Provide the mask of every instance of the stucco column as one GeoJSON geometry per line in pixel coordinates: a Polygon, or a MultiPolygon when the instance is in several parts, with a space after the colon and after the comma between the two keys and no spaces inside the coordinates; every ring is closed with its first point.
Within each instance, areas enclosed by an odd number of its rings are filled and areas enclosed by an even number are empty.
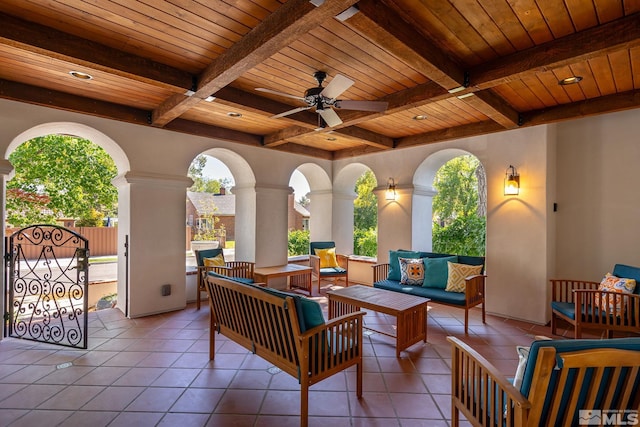
{"type": "Polygon", "coordinates": [[[378,249],[377,256],[378,262],[384,263],[388,261],[388,254],[389,250],[401,249],[413,249],[412,238],[412,204],[413,186],[408,186],[396,185],[396,200],[390,201],[385,199],[386,186],[377,187],[374,192],[378,200],[378,249]]]}
{"type": "Polygon", "coordinates": [[[310,241],[327,241],[332,240],[332,216],[333,194],[331,190],[324,190],[320,191],[313,191],[309,193],[310,207],[310,241]]]}
{"type": "Polygon", "coordinates": [[[256,194],[255,185],[249,186],[234,186],[231,190],[235,197],[236,208],[235,215],[235,260],[240,261],[250,261],[255,262],[256,256],[256,223],[257,219],[256,212],[256,194]]]}
{"type": "Polygon", "coordinates": [[[354,201],[358,196],[354,193],[333,193],[332,239],[336,244],[336,252],[342,254],[353,254],[354,215],[354,201]]]}
{"type": "Polygon", "coordinates": [[[114,179],[113,183],[119,190],[118,259],[118,299],[117,306],[130,318],[179,309],[186,307],[186,277],[185,273],[186,233],[185,221],[186,215],[186,188],[192,184],[192,180],[186,177],[131,171],[114,179]],[[162,296],[162,285],[171,285],[171,295],[162,296]],[[125,242],[128,242],[128,257],[125,256],[125,242]]]}
{"type": "Polygon", "coordinates": [[[412,226],[412,249],[421,251],[432,252],[432,237],[433,197],[438,193],[433,188],[415,185],[413,193],[412,226]]]}
{"type": "MultiPolygon", "coordinates": [[[[14,169],[10,162],[6,159],[0,159],[0,175],[2,178],[2,184],[1,192],[2,202],[0,205],[0,213],[4,219],[6,216],[6,184],[11,178],[14,169]]],[[[6,242],[5,228],[3,226],[3,238],[1,243],[2,253],[3,255],[6,251],[5,240],[6,242]]],[[[5,307],[5,292],[0,292],[0,307],[5,307]]],[[[2,289],[6,289],[6,275],[2,274],[2,289]]],[[[0,339],[4,337],[4,328],[1,328],[0,335],[0,339]]]]}
{"type": "Polygon", "coordinates": [[[264,185],[255,187],[256,199],[255,262],[257,267],[264,267],[288,264],[288,232],[287,228],[288,220],[288,197],[294,190],[288,186],[271,186],[264,185]]]}

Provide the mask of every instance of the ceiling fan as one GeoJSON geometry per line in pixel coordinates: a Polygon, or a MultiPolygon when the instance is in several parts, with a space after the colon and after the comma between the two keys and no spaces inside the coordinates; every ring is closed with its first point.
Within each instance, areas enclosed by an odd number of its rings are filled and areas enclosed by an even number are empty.
{"type": "Polygon", "coordinates": [[[338,74],[332,78],[328,85],[324,88],[322,85],[327,76],[326,72],[320,71],[315,71],[314,76],[318,83],[317,87],[310,88],[305,91],[304,96],[297,96],[264,88],[255,88],[259,91],[295,99],[304,102],[307,106],[298,107],[273,116],[270,118],[278,118],[314,108],[319,115],[319,128],[329,127],[333,127],[343,123],[338,115],[332,108],[350,110],[354,110],[378,112],[382,112],[386,110],[388,103],[377,101],[367,101],[345,100],[335,99],[355,83],[354,81],[342,75],[338,74]]]}

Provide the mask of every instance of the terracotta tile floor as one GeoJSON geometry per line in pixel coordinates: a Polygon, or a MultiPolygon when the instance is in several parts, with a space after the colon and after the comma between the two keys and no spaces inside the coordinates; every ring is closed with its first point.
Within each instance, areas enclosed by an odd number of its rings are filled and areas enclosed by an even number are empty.
{"type": "MultiPolygon", "coordinates": [[[[299,422],[299,384],[291,376],[273,369],[268,363],[221,336],[216,337],[217,352],[215,361],[208,360],[208,305],[198,312],[192,303],[185,310],[137,319],[128,319],[116,308],[90,314],[89,350],[78,350],[8,338],[0,341],[0,426],[155,426],[297,426],[299,422]]],[[[428,315],[428,342],[416,344],[396,358],[393,339],[380,334],[366,332],[364,354],[364,392],[361,401],[355,397],[355,373],[354,369],[335,375],[311,388],[309,426],[410,426],[450,426],[450,348],[446,340],[447,335],[462,337],[490,360],[507,376],[514,374],[517,363],[515,345],[528,345],[536,335],[550,335],[549,328],[488,315],[486,324],[482,324],[479,309],[471,313],[469,335],[465,337],[463,331],[463,311],[433,304],[428,315]]],[[[365,318],[365,322],[391,324],[392,320],[370,312],[365,318]]],[[[318,297],[319,302],[326,304],[326,298],[318,297]]]]}

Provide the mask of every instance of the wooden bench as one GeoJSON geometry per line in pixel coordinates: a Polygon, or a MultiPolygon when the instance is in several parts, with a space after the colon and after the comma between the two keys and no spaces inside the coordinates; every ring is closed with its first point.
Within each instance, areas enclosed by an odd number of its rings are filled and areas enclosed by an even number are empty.
{"type": "Polygon", "coordinates": [[[333,319],[308,329],[313,313],[310,309],[320,309],[318,303],[304,297],[253,285],[239,283],[219,277],[208,276],[206,285],[211,310],[210,323],[210,360],[215,358],[215,332],[220,333],[298,379],[301,386],[300,426],[308,426],[308,391],[310,386],[352,366],[356,365],[356,392],[359,399],[362,395],[362,368],[363,312],[358,312],[333,319]]]}
{"type": "Polygon", "coordinates": [[[640,407],[640,338],[629,338],[605,340],[545,340],[532,343],[521,387],[517,388],[482,356],[462,341],[454,337],[447,337],[452,346],[452,427],[458,427],[461,412],[473,426],[507,427],[514,426],[576,426],[591,421],[588,416],[617,417],[629,417],[636,418],[640,407]]]}

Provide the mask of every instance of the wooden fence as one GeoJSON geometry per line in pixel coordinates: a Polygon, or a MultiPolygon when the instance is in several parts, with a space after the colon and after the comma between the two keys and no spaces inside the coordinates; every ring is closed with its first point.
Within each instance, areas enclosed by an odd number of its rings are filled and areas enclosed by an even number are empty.
{"type": "MultiPolygon", "coordinates": [[[[117,233],[118,229],[115,227],[69,227],[67,228],[79,234],[88,239],[91,257],[100,256],[113,256],[117,255],[117,233]]],[[[39,247],[27,245],[23,247],[24,254],[27,259],[31,259],[37,257],[40,253],[39,247]]],[[[63,258],[72,257],[74,253],[74,248],[59,248],[56,252],[56,256],[63,258]]],[[[5,236],[9,236],[21,228],[5,228],[5,236]]]]}

